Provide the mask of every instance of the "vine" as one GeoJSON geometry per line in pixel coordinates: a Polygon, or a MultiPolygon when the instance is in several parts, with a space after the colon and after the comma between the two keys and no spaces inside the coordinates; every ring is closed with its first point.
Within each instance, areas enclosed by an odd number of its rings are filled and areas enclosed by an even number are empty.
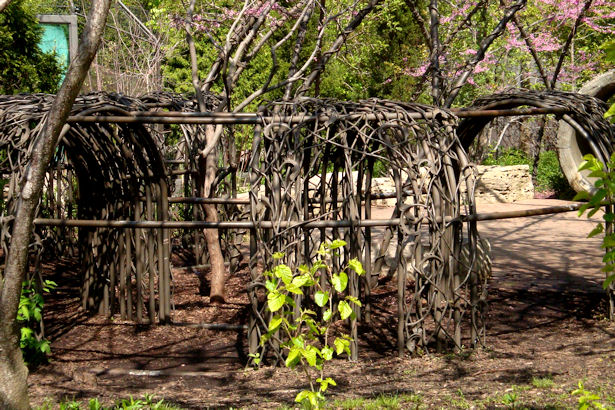
{"type": "MultiPolygon", "coordinates": [[[[308,379],[310,388],[297,393],[295,401],[317,409],[323,406],[325,393],[330,386],[336,386],[335,379],[325,376],[325,364],[332,359],[334,355],[340,356],[344,354],[350,355],[350,337],[344,333],[336,334],[331,327],[339,320],[353,318],[355,314],[351,305],[361,306],[361,302],[355,297],[344,294],[348,284],[348,269],[361,276],[365,271],[360,261],[352,258],[344,269],[337,273],[332,270],[331,258],[338,255],[336,250],[346,245],[345,241],[337,239],[332,242],[322,243],[317,251],[318,256],[311,266],[301,265],[294,273],[289,266],[279,263],[270,271],[265,272],[268,308],[272,314],[267,331],[261,338],[261,345],[274,338],[285,340],[281,345],[285,353],[285,365],[290,368],[300,370],[308,379]],[[314,303],[321,309],[314,310],[301,307],[300,311],[292,317],[296,306],[292,295],[313,294],[314,303]],[[330,289],[323,285],[324,279],[331,285],[330,289]],[[317,376],[314,383],[314,372],[317,376]]],[[[276,261],[284,257],[284,253],[278,252],[272,256],[276,261]]],[[[253,354],[254,361],[257,365],[260,360],[259,354],[253,354]]]]}

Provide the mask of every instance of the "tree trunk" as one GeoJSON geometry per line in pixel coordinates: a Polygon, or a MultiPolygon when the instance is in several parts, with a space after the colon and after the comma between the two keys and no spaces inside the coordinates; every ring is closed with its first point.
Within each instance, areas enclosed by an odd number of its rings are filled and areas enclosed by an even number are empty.
{"type": "Polygon", "coordinates": [[[65,123],[69,115],[74,101],[80,90],[99,45],[109,9],[110,0],[93,0],[77,54],[72,61],[63,83],[50,109],[43,127],[34,144],[28,166],[24,171],[20,194],[17,204],[10,245],[6,261],[6,266],[0,286],[0,409],[24,409],[29,408],[27,392],[27,372],[19,347],[19,326],[16,319],[22,284],[27,269],[28,247],[32,231],[34,214],[41,195],[45,174],[62,131],[66,132],[69,128],[65,123]]]}
{"type": "Polygon", "coordinates": [[[546,123],[544,116],[539,119],[538,125],[539,127],[537,136],[534,144],[532,176],[532,182],[535,189],[537,185],[537,179],[538,167],[541,149],[542,142],[544,135],[545,131],[546,123]]]}
{"type": "MultiPolygon", "coordinates": [[[[225,295],[226,269],[219,239],[219,231],[216,229],[205,229],[204,234],[211,266],[210,303],[224,303],[225,295]]],[[[208,197],[212,195],[212,185],[215,180],[217,168],[216,154],[216,150],[212,150],[206,157],[200,157],[200,189],[202,190],[203,196],[208,197]]],[[[215,204],[203,204],[206,222],[218,222],[218,216],[215,204]]],[[[211,126],[207,126],[205,132],[206,144],[209,144],[215,137],[215,127],[211,126]]]]}

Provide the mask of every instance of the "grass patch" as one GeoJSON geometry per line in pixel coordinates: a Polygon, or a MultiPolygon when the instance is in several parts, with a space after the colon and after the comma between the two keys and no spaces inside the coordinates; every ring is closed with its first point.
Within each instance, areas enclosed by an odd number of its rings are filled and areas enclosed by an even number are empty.
{"type": "Polygon", "coordinates": [[[554,383],[551,377],[544,377],[540,378],[536,377],[533,377],[531,384],[535,387],[541,389],[549,389],[553,387],[554,383]]]}
{"type": "Polygon", "coordinates": [[[75,400],[65,400],[58,403],[48,399],[43,405],[33,408],[36,410],[53,410],[57,409],[62,410],[146,410],[182,410],[182,408],[171,404],[162,400],[158,400],[152,395],[146,394],[142,399],[135,399],[131,396],[128,398],[120,399],[114,404],[110,406],[104,406],[97,397],[89,400],[85,403],[75,400]]]}
{"type": "Polygon", "coordinates": [[[333,408],[338,409],[348,410],[352,409],[363,408],[365,403],[365,399],[358,397],[360,398],[352,398],[341,400],[335,400],[332,405],[333,408]]]}
{"type": "Polygon", "coordinates": [[[352,409],[373,410],[387,409],[391,410],[419,408],[423,401],[423,397],[419,394],[411,393],[405,393],[401,394],[380,394],[370,399],[359,397],[336,400],[325,407],[332,409],[339,409],[348,410],[352,409]]]}
{"type": "Polygon", "coordinates": [[[380,394],[376,398],[365,403],[364,410],[392,409],[401,409],[401,403],[400,399],[398,395],[380,394]]]}

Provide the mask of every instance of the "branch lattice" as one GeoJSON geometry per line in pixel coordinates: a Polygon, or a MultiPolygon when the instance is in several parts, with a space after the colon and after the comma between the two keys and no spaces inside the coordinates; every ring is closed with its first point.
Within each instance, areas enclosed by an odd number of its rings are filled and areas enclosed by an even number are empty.
{"type": "MultiPolygon", "coordinates": [[[[269,316],[264,303],[264,281],[257,262],[262,260],[266,270],[274,252],[285,252],[285,264],[296,268],[311,261],[322,242],[343,239],[348,243],[334,260],[334,270],[346,264],[350,258],[360,258],[368,273],[362,282],[355,273],[350,274],[348,294],[362,299],[364,310],[355,307],[356,318],[350,321],[353,357],[357,355],[359,322],[366,325],[371,319],[370,295],[382,269],[384,256],[392,247],[395,261],[392,269],[397,275],[398,352],[424,350],[435,344],[441,347],[449,342],[460,348],[462,341],[462,329],[470,330],[472,343],[480,343],[484,332],[482,312],[485,301],[485,278],[480,278],[472,267],[476,259],[477,230],[474,223],[462,224],[457,218],[463,213],[474,213],[473,189],[475,172],[455,134],[456,118],[450,112],[418,104],[408,104],[375,99],[353,103],[311,99],[301,99],[294,101],[269,104],[262,112],[265,125],[255,134],[251,181],[251,217],[257,227],[252,234],[258,244],[253,243],[251,298],[254,316],[249,326],[251,352],[265,354],[269,346],[279,358],[279,353],[275,340],[268,346],[258,346],[259,337],[266,332],[269,316]],[[379,249],[371,244],[377,235],[370,223],[372,212],[372,181],[376,162],[382,163],[394,180],[397,202],[391,219],[375,223],[388,226],[382,237],[379,249]],[[469,263],[460,263],[463,237],[469,252],[469,263]],[[272,227],[262,228],[264,221],[272,221],[272,227]]],[[[308,296],[294,300],[298,307],[313,308],[314,302],[308,296]]]]}
{"type": "MultiPolygon", "coordinates": [[[[151,128],[139,124],[73,123],[66,127],[47,175],[38,215],[55,219],[124,220],[168,220],[168,192],[165,165],[151,128]]],[[[39,274],[38,264],[45,252],[59,258],[66,256],[78,256],[82,266],[82,303],[84,308],[111,315],[117,311],[124,318],[141,322],[148,316],[153,323],[156,315],[164,321],[170,312],[170,268],[169,259],[170,247],[168,230],[85,228],[77,230],[65,227],[39,227],[35,229],[32,251],[35,261],[34,274],[39,274]]],[[[0,237],[5,257],[10,243],[11,222],[32,151],[39,136],[54,96],[41,94],[0,96],[0,171],[7,179],[0,237]]],[[[126,115],[131,111],[143,111],[149,109],[141,100],[116,94],[95,93],[76,98],[71,115],[126,115]]]]}

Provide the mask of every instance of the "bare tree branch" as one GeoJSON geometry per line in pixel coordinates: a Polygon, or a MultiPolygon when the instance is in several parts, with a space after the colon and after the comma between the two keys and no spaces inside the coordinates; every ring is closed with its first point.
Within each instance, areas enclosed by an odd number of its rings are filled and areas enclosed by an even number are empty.
{"type": "Polygon", "coordinates": [[[499,37],[504,31],[508,23],[516,13],[526,5],[527,0],[518,0],[506,9],[502,18],[498,24],[493,30],[491,34],[483,39],[480,44],[479,49],[472,59],[466,64],[464,70],[455,83],[444,104],[444,107],[450,107],[454,101],[462,87],[465,85],[470,75],[473,71],[478,63],[484,58],[486,51],[491,45],[495,39],[499,37]]]}
{"type": "Polygon", "coordinates": [[[480,0],[472,9],[466,16],[462,22],[448,35],[444,43],[444,48],[448,47],[459,32],[469,26],[471,22],[472,17],[476,14],[477,11],[486,6],[486,0],[480,0]]]}
{"type": "Polygon", "coordinates": [[[551,89],[551,85],[547,77],[543,67],[536,50],[531,40],[518,20],[517,16],[515,15],[512,20],[515,25],[519,31],[526,44],[526,45],[532,56],[539,72],[541,78],[544,84],[547,89],[551,89]]]}
{"type": "Polygon", "coordinates": [[[442,73],[441,73],[439,60],[441,55],[440,47],[439,28],[439,23],[440,17],[438,9],[438,0],[430,0],[429,8],[430,18],[431,55],[430,55],[432,79],[432,88],[431,93],[434,105],[440,106],[442,93],[442,73]]]}
{"type": "Polygon", "coordinates": [[[319,75],[321,71],[323,71],[331,56],[338,52],[341,47],[350,33],[356,29],[367,15],[373,11],[373,9],[383,0],[370,0],[366,6],[358,12],[338,36],[327,52],[323,53],[321,61],[319,61],[317,66],[310,74],[296,94],[297,95],[303,95],[308,90],[319,75]]]}
{"type": "Polygon", "coordinates": [[[120,0],[117,0],[118,5],[123,9],[124,9],[127,14],[141,27],[143,31],[149,35],[151,40],[155,41],[158,39],[145,24],[120,0]]]}
{"type": "Polygon", "coordinates": [[[551,80],[551,89],[555,88],[556,83],[564,60],[567,55],[576,32],[587,11],[591,6],[594,0],[587,0],[585,3],[583,8],[579,14],[570,32],[566,42],[562,50],[551,80]]]}
{"type": "Polygon", "coordinates": [[[425,42],[428,46],[431,52],[431,39],[425,20],[418,9],[416,4],[416,0],[407,0],[406,3],[410,10],[413,16],[415,21],[418,25],[425,42]]]}

